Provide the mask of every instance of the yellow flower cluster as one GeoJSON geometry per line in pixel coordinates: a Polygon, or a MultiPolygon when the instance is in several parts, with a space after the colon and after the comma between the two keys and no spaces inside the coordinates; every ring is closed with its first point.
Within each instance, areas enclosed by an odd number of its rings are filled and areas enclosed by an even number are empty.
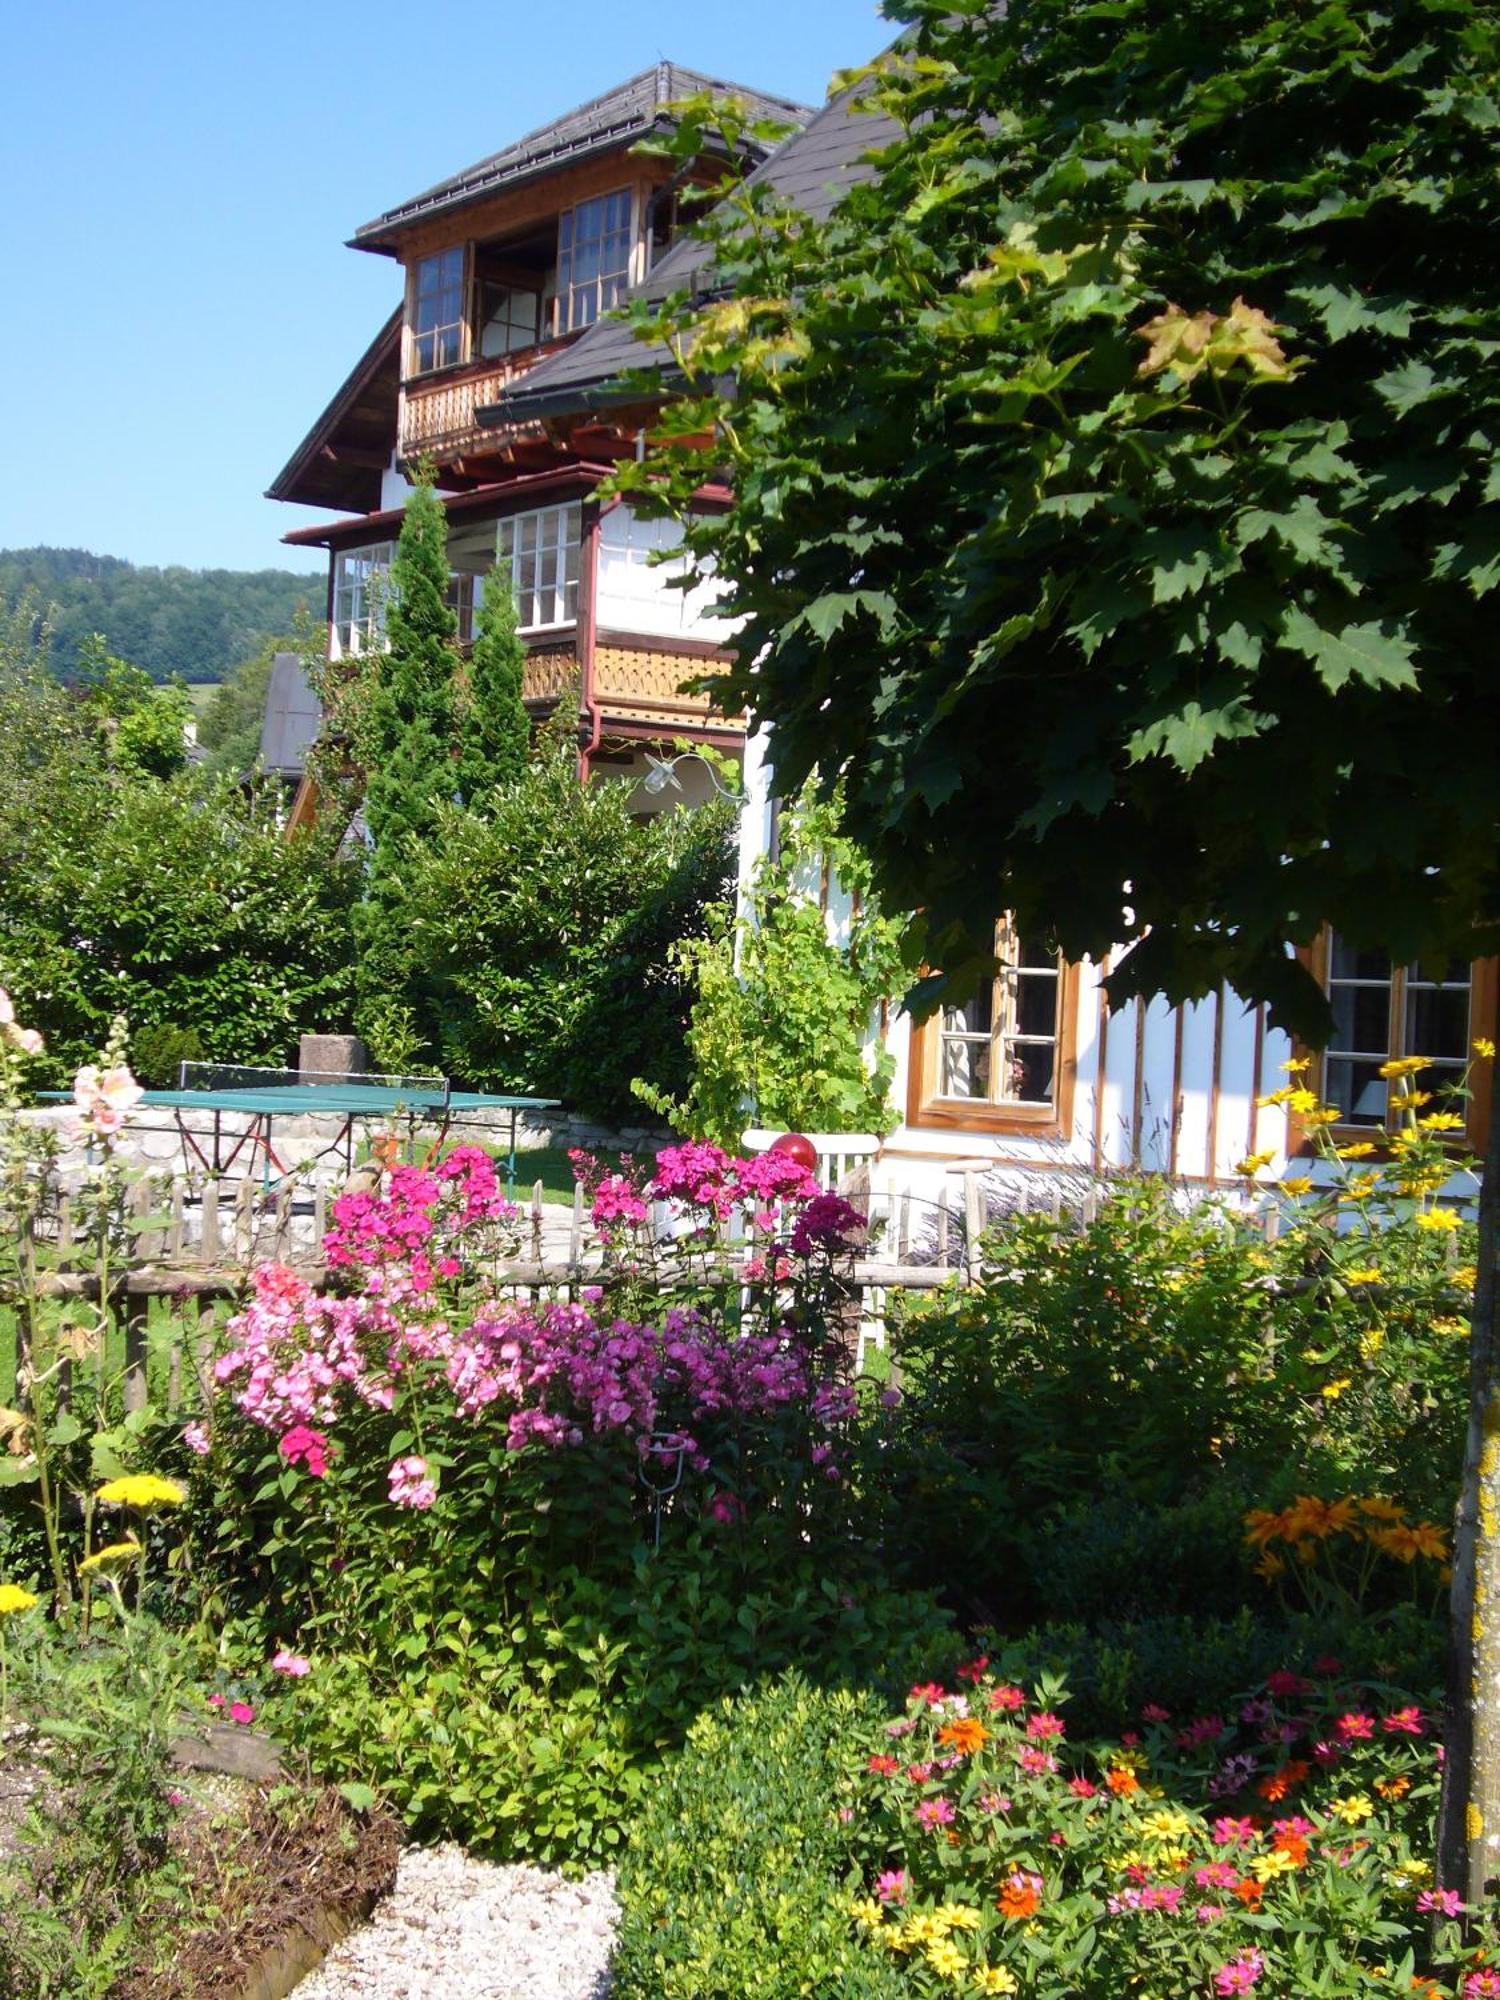
{"type": "Polygon", "coordinates": [[[981,1922],[980,1912],[969,1904],[946,1903],[931,1911],[915,1912],[890,1924],[885,1923],[882,1907],[868,1898],[853,1905],[852,1915],[867,1928],[880,1933],[881,1941],[894,1951],[905,1953],[920,1951],[938,1971],[947,1971],[945,1967],[937,1965],[933,1955],[937,1948],[946,1947],[946,1954],[957,1954],[957,1970],[967,1970],[967,1962],[951,1943],[952,1933],[976,1930],[981,1922]]]}
{"type": "Polygon", "coordinates": [[[133,1474],[114,1479],[100,1487],[96,1497],[105,1504],[129,1506],[145,1512],[160,1506],[181,1505],[186,1491],[176,1482],[151,1474],[133,1474]]]}
{"type": "Polygon", "coordinates": [[[40,1600],[36,1595],[13,1583],[0,1583],[0,1616],[7,1616],[34,1608],[40,1600]]]}
{"type": "Polygon", "coordinates": [[[132,1561],[140,1556],[142,1545],[137,1539],[131,1537],[120,1541],[104,1545],[79,1563],[80,1573],[89,1573],[132,1561]]]}

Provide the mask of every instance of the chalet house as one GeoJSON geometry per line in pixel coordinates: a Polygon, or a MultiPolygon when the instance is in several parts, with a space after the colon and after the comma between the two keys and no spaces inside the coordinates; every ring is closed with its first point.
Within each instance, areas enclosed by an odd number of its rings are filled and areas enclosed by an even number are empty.
{"type": "MultiPolygon", "coordinates": [[[[579,693],[585,766],[639,772],[647,749],[683,737],[743,749],[746,796],[741,858],[747,871],[775,837],[764,744],[679,684],[719,655],[725,634],[646,557],[671,543],[671,530],[590,499],[606,469],[634,446],[651,409],[622,378],[646,353],[608,309],[628,297],[713,286],[702,244],[676,232],[683,187],[628,149],[664,117],[663,105],[707,80],[663,64],[363,227],[353,246],[398,259],[405,298],[271,489],[273,496],[342,510],[345,518],[286,539],[330,550],[330,646],[336,656],[372,642],[369,577],[390,560],[408,467],[425,454],[437,463],[449,513],[454,602],[463,620],[492,565],[508,571],[531,652],[525,695],[539,714],[569,685],[579,693]]],[[[882,1028],[896,1058],[900,1127],[883,1146],[879,1174],[932,1197],[955,1169],[988,1166],[1018,1190],[1125,1166],[1166,1172],[1196,1186],[1237,1185],[1235,1167],[1247,1154],[1272,1154],[1270,1174],[1297,1172],[1311,1142],[1288,1107],[1257,1104],[1284,1084],[1292,1044],[1228,989],[1199,1004],[1104,1006],[1106,962],[1070,964],[996,913],[997,976],[972,1000],[917,1027],[898,1012],[882,1028]]],[[[1437,1082],[1463,1071],[1473,1038],[1496,1034],[1496,962],[1451,968],[1442,983],[1325,936],[1310,958],[1334,1005],[1336,1039],[1303,1080],[1343,1112],[1335,1139],[1357,1139],[1382,1121],[1387,1098],[1379,1067],[1392,1056],[1427,1056],[1437,1082]]],[[[737,93],[798,129],[754,168],[789,202],[825,214],[896,134],[889,122],[838,97],[814,116],[780,99],[737,93]]],[[[1489,1113],[1487,1064],[1468,1104],[1468,1143],[1482,1153],[1489,1113]]],[[[846,913],[826,883],[821,891],[834,933],[846,913]]]]}
{"type": "MultiPolygon", "coordinates": [[[[391,564],[412,469],[431,462],[448,515],[452,602],[462,639],[471,638],[476,597],[496,569],[509,576],[529,654],[522,694],[537,718],[566,696],[579,705],[583,768],[645,775],[647,753],[686,739],[738,754],[744,726],[682,685],[726,656],[703,595],[670,587],[671,568],[649,562],[678,537],[672,524],[638,518],[627,505],[599,505],[594,491],[619,458],[635,452],[647,411],[618,403],[508,411],[505,400],[572,353],[628,291],[650,281],[677,240],[694,185],[716,177],[725,161],[708,158],[687,175],[632,149],[669,126],[669,104],[706,90],[738,98],[755,118],[797,127],[811,114],[790,101],[663,62],[363,225],[350,247],[396,261],[402,300],[269,489],[270,498],[338,511],[340,519],[286,535],[289,544],[328,550],[329,655],[336,660],[379,642],[380,577],[391,564]]],[[[709,792],[705,767],[689,760],[679,781],[688,798],[709,792]]]]}

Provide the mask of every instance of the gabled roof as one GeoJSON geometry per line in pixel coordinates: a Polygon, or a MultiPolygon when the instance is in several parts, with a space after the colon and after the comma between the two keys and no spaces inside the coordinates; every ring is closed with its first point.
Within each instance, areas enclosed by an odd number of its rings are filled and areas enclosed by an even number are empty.
{"type": "MultiPolygon", "coordinates": [[[[883,113],[860,108],[860,85],[841,93],[771,154],[750,176],[814,219],[823,220],[850,187],[874,177],[877,169],[868,156],[883,150],[902,136],[898,122],[883,113]]],[[[531,369],[492,409],[478,412],[480,421],[503,425],[531,416],[568,413],[621,400],[613,385],[623,372],[668,362],[666,351],[641,344],[622,320],[600,318],[574,344],[531,369]]],[[[675,291],[712,289],[711,247],[691,236],[682,238],[629,294],[630,298],[660,299],[675,291]]]]}
{"type": "Polygon", "coordinates": [[[268,498],[347,511],[379,507],[383,472],[394,448],[398,416],[401,307],[396,308],[266,492],[268,498]]]}
{"type": "Polygon", "coordinates": [[[411,224],[596,153],[631,144],[653,128],[668,123],[663,110],[670,102],[708,90],[717,96],[735,96],[747,106],[751,116],[801,124],[811,116],[810,109],[788,100],[663,61],[376,218],[356,231],[350,247],[390,253],[397,234],[411,224]]]}

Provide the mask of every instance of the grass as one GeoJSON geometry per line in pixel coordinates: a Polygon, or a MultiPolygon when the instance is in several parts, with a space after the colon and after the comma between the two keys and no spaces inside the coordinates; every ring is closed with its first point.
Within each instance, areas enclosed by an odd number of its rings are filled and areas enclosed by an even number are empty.
{"type": "MultiPolygon", "coordinates": [[[[535,1182],[541,1181],[544,1202],[555,1205],[572,1206],[575,1180],[567,1149],[559,1145],[521,1151],[518,1156],[516,1198],[524,1203],[529,1201],[535,1182]]],[[[618,1163],[619,1155],[603,1152],[597,1156],[611,1167],[618,1163]]]]}

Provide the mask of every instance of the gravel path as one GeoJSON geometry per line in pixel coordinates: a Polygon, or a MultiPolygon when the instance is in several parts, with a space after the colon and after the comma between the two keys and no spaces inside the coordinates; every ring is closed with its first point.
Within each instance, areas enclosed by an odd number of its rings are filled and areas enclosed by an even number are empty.
{"type": "Polygon", "coordinates": [[[393,1893],[379,1906],[371,1922],[346,1938],[313,1974],[295,1988],[295,2000],[605,2000],[616,1913],[612,1876],[601,1872],[576,1883],[525,1865],[500,1866],[477,1860],[452,1844],[403,1852],[393,1893]]]}

